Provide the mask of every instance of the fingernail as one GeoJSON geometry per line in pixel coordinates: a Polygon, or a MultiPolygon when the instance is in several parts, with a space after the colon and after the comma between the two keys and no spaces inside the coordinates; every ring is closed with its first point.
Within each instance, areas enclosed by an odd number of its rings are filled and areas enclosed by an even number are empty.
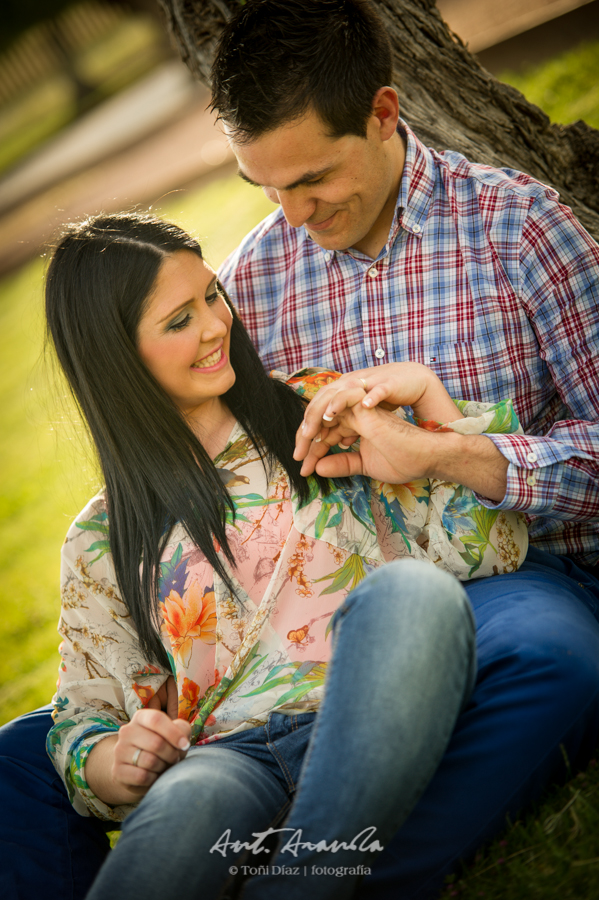
{"type": "Polygon", "coordinates": [[[368,407],[372,406],[372,400],[368,398],[367,398],[363,400],[362,404],[363,406],[368,407]]]}
{"type": "Polygon", "coordinates": [[[319,436],[318,436],[314,438],[314,443],[317,443],[321,441],[321,437],[319,436]]]}
{"type": "Polygon", "coordinates": [[[305,421],[302,422],[301,430],[303,434],[305,434],[307,429],[307,425],[305,421]]]}
{"type": "Polygon", "coordinates": [[[331,421],[334,419],[334,416],[327,416],[326,414],[322,416],[323,420],[330,422],[331,421]]]}
{"type": "Polygon", "coordinates": [[[191,745],[188,739],[183,738],[182,737],[178,743],[178,746],[181,750],[185,751],[189,750],[191,745]]]}

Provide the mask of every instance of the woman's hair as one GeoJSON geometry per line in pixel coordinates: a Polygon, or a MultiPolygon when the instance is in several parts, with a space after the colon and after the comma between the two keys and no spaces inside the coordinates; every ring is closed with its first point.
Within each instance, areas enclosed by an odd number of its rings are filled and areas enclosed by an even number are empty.
{"type": "MultiPolygon", "coordinates": [[[[46,318],[49,335],[75,400],[93,438],[105,480],[110,544],[119,588],[136,625],[143,650],[147,657],[169,665],[158,631],[158,596],[160,561],[173,526],[179,521],[232,591],[234,587],[214,547],[217,541],[231,564],[235,564],[225,530],[227,509],[234,513],[234,506],[212,461],[172,400],[144,365],[137,351],[137,329],[165,256],[184,249],[202,257],[200,245],[178,227],[149,215],[127,214],[93,217],[69,227],[53,254],[46,280],[46,318]]],[[[230,343],[230,358],[237,380],[222,398],[258,449],[267,470],[277,459],[287,472],[292,487],[302,499],[308,496],[308,483],[299,475],[301,464],[293,459],[295,433],[303,417],[304,403],[289,386],[268,377],[234,307],[230,343]]],[[[326,492],[328,483],[319,477],[320,487],[326,492]]]]}

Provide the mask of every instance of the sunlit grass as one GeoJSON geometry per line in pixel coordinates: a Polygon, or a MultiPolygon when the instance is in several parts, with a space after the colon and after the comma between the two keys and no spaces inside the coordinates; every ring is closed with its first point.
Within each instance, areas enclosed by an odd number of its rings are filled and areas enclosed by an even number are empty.
{"type": "Polygon", "coordinates": [[[599,40],[582,44],[550,61],[518,73],[507,71],[498,76],[500,80],[508,82],[522,92],[528,100],[542,108],[553,122],[568,124],[581,118],[594,128],[599,128],[599,40]]]}

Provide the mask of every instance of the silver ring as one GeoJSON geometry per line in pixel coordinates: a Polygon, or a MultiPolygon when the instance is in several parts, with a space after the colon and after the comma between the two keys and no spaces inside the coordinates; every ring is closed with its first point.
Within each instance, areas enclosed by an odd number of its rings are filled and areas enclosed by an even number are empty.
{"type": "Polygon", "coordinates": [[[368,392],[368,388],[365,379],[361,378],[359,380],[361,383],[365,392],[368,392]]]}
{"type": "Polygon", "coordinates": [[[140,754],[141,754],[142,750],[141,748],[138,748],[135,752],[133,756],[131,764],[134,766],[138,766],[140,754]]]}

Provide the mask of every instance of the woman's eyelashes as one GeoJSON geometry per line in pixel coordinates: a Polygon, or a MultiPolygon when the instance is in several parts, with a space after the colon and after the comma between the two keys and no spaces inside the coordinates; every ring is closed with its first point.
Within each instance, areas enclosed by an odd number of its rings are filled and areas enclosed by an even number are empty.
{"type": "MultiPolygon", "coordinates": [[[[205,295],[205,301],[208,306],[212,305],[219,299],[225,299],[225,295],[224,290],[220,284],[215,282],[214,284],[210,285],[209,291],[211,291],[205,295]]],[[[181,318],[177,319],[168,325],[167,330],[170,331],[179,331],[183,329],[188,325],[192,318],[191,313],[187,313],[181,318]]]]}
{"type": "Polygon", "coordinates": [[[191,316],[188,312],[183,318],[176,321],[172,323],[168,326],[168,331],[179,331],[186,327],[191,320],[191,316]]]}
{"type": "Polygon", "coordinates": [[[210,292],[206,296],[206,303],[209,305],[213,304],[217,299],[221,298],[225,298],[224,290],[221,285],[216,281],[210,288],[210,292]]]}

